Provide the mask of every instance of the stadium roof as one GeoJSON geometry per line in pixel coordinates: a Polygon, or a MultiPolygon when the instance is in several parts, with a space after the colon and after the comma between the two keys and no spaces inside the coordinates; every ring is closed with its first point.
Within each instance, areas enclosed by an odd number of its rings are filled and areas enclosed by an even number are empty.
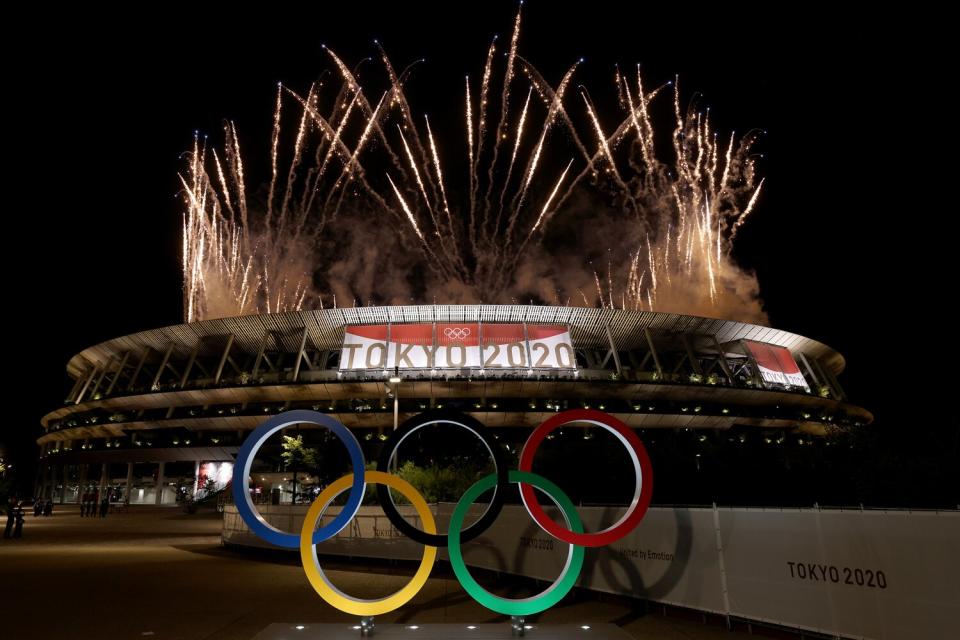
{"type": "Polygon", "coordinates": [[[792,352],[818,359],[836,375],[846,366],[843,356],[823,343],[791,332],[743,322],[677,314],[627,310],[573,307],[521,305],[476,305],[429,305],[357,307],[232,317],[176,325],[148,330],[109,340],[88,348],[73,357],[67,365],[67,373],[75,379],[93,366],[102,366],[123,353],[148,348],[162,352],[173,345],[173,355],[186,357],[199,343],[211,338],[233,336],[235,346],[247,352],[256,352],[269,333],[277,340],[290,341],[284,347],[296,351],[304,326],[311,344],[317,349],[340,349],[345,325],[447,322],[524,323],[561,324],[569,326],[573,343],[579,347],[605,347],[608,343],[607,326],[619,349],[634,349],[643,343],[645,328],[655,333],[710,335],[720,343],[746,339],[787,347],[792,352]]]}

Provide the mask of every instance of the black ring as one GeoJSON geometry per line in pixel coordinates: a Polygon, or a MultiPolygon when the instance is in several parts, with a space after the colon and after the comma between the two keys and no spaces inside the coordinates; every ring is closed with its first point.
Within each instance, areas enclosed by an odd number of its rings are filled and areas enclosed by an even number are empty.
{"type": "MultiPolygon", "coordinates": [[[[388,472],[390,461],[402,441],[416,430],[428,425],[438,423],[448,423],[468,429],[480,438],[492,456],[497,476],[497,482],[492,499],[485,512],[478,520],[461,532],[461,542],[472,540],[486,531],[498,516],[503,506],[509,483],[509,471],[504,463],[498,442],[489,433],[483,424],[471,416],[457,412],[444,410],[430,410],[408,419],[395,431],[391,433],[381,450],[377,465],[378,470],[388,472]]],[[[439,547],[448,547],[448,538],[446,534],[429,534],[418,529],[404,519],[394,504],[388,488],[384,485],[376,484],[377,495],[382,509],[389,520],[398,530],[411,539],[424,545],[439,547]]]]}

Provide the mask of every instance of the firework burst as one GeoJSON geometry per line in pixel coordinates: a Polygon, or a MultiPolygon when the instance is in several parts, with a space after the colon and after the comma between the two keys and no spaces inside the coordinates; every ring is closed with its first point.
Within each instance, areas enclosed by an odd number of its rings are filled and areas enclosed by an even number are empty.
{"type": "Polygon", "coordinates": [[[334,224],[346,223],[356,228],[389,225],[408,230],[399,234],[406,252],[419,254],[422,276],[430,283],[456,284],[460,301],[496,302],[527,294],[516,275],[533,254],[549,255],[541,244],[553,221],[569,210],[574,194],[592,187],[615,203],[616,246],[609,247],[604,278],[587,268],[589,249],[563,260],[578,260],[596,285],[590,297],[576,281],[551,283],[555,303],[578,289],[586,304],[646,309],[683,305],[677,298],[696,296],[699,309],[719,308],[737,287],[730,280],[744,275],[729,259],[733,238],[757,202],[761,187],[750,151],[756,135],[718,137],[707,113],[681,109],[677,82],[646,91],[638,68],[635,81],[616,72],[616,88],[622,112],[615,127],[607,131],[586,89],[571,89],[579,61],[553,87],[519,52],[521,16],[518,12],[500,69],[497,60],[498,40],[490,43],[479,84],[466,77],[464,156],[456,157],[435,134],[427,117],[413,114],[405,92],[414,64],[398,73],[378,43],[379,58],[387,80],[383,91],[368,93],[353,70],[332,51],[327,50],[336,77],[334,98],[322,100],[323,84],[313,85],[304,96],[278,85],[271,142],[270,180],[265,195],[248,193],[238,134],[232,122],[225,125],[225,144],[219,152],[198,137],[181,178],[184,196],[183,265],[186,320],[321,307],[336,300],[314,283],[328,272],[332,259],[320,246],[334,224]],[[660,94],[673,97],[672,161],[660,160],[650,107],[660,94]],[[295,107],[294,126],[285,125],[288,103],[295,107]],[[512,100],[516,88],[522,88],[522,100],[512,100]]]}

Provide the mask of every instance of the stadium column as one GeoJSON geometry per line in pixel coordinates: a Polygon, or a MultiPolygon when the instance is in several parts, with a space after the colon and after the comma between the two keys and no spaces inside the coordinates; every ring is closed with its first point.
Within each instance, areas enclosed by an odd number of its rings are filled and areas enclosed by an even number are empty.
{"type": "Polygon", "coordinates": [[[101,475],[99,489],[99,499],[102,500],[105,493],[108,482],[109,474],[109,461],[104,461],[101,465],[101,475]]]}
{"type": "Polygon", "coordinates": [[[128,462],[127,474],[126,474],[125,497],[125,504],[130,504],[133,481],[134,462],[128,462]]]}
{"type": "Polygon", "coordinates": [[[616,370],[617,376],[622,376],[622,368],[617,345],[610,328],[609,321],[605,325],[605,330],[610,348],[610,354],[612,355],[616,370]]]}
{"type": "Polygon", "coordinates": [[[95,365],[91,371],[89,376],[86,378],[85,382],[74,401],[74,404],[80,404],[86,392],[94,377],[98,373],[98,369],[95,365]]]}
{"type": "Polygon", "coordinates": [[[79,390],[84,381],[83,376],[79,376],[75,381],[73,386],[64,403],[66,405],[71,404],[76,397],[79,390]]]}
{"type": "Polygon", "coordinates": [[[162,504],[162,498],[165,469],[165,462],[158,462],[158,468],[155,489],[155,504],[158,505],[162,504]]]}
{"type": "Polygon", "coordinates": [[[195,499],[199,488],[199,480],[200,464],[199,460],[195,462],[194,481],[193,492],[193,496],[195,499]]]}
{"type": "Polygon", "coordinates": [[[644,330],[644,334],[649,350],[649,352],[652,357],[658,376],[663,377],[663,368],[653,340],[652,332],[650,330],[647,326],[644,330]]]}
{"type": "Polygon", "coordinates": [[[82,496],[85,491],[85,487],[87,480],[88,466],[87,462],[82,464],[78,465],[78,482],[77,501],[78,503],[82,501],[82,496]]]}

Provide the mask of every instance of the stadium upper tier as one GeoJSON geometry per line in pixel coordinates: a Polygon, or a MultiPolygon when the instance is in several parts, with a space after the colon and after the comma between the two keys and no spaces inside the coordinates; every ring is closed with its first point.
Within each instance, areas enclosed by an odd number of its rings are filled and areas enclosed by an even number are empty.
{"type": "Polygon", "coordinates": [[[398,418],[440,405],[472,413],[490,427],[529,427],[540,423],[549,413],[578,405],[602,408],[638,428],[725,428],[738,424],[822,432],[830,425],[865,424],[873,420],[868,411],[850,404],[836,378],[846,365],[841,355],[822,343],[787,331],[734,321],[663,313],[609,309],[515,305],[426,305],[344,308],[225,318],[153,329],[109,340],[86,349],[69,360],[67,371],[73,383],[63,406],[41,419],[46,432],[39,440],[45,451],[78,441],[120,441],[136,433],[174,428],[177,433],[238,433],[254,428],[266,414],[304,406],[333,414],[352,429],[384,429],[398,418]]]}

